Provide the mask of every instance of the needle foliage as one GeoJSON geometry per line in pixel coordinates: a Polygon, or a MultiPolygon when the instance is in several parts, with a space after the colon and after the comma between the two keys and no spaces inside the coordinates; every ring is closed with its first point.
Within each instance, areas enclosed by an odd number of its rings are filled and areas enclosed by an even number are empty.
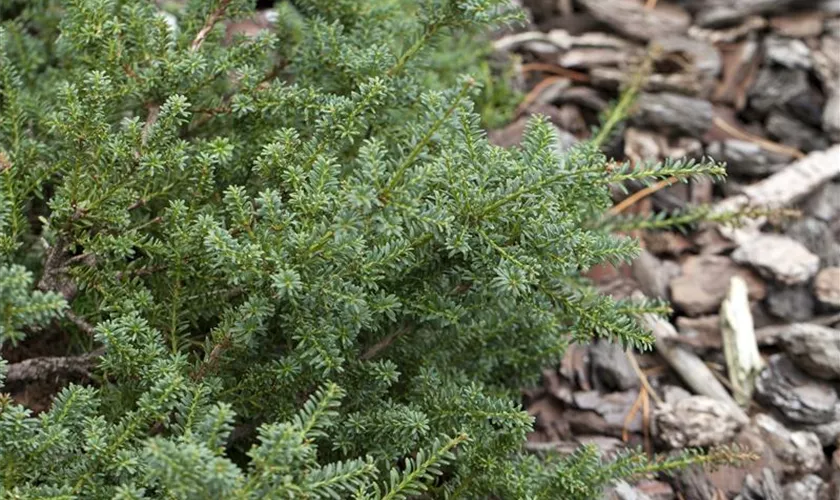
{"type": "MultiPolygon", "coordinates": [[[[534,382],[541,368],[559,360],[568,344],[600,337],[643,348],[652,342],[635,315],[663,310],[659,303],[624,303],[597,294],[580,275],[595,264],[630,260],[638,250],[635,241],[614,236],[601,221],[610,201],[608,185],[627,179],[721,174],[721,166],[680,162],[638,170],[610,169],[596,146],[583,144],[560,156],[552,126],[538,118],[531,123],[521,147],[507,150],[489,145],[472,101],[481,91],[473,78],[436,74],[452,37],[516,18],[502,0],[300,0],[278,3],[272,28],[246,38],[226,31],[227,21],[251,15],[254,2],[231,0],[168,2],[101,0],[0,1],[0,341],[7,349],[52,333],[69,340],[51,362],[50,380],[84,370],[84,383],[64,385],[48,410],[36,415],[7,395],[0,396],[0,494],[9,499],[505,498],[594,499],[612,479],[661,470],[696,456],[654,463],[635,453],[604,464],[592,448],[565,458],[541,458],[521,451],[533,421],[517,401],[518,388],[534,382]]],[[[6,385],[26,383],[33,364],[1,363],[6,385]]]]}

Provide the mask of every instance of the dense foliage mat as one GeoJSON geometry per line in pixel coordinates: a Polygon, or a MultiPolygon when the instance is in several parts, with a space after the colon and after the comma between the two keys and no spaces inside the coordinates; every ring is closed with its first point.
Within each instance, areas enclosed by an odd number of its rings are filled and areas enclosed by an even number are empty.
{"type": "Polygon", "coordinates": [[[636,242],[612,235],[602,216],[611,203],[608,186],[627,179],[660,179],[722,173],[720,166],[689,163],[612,168],[593,142],[559,155],[554,130],[543,120],[533,120],[521,148],[506,150],[489,145],[473,107],[477,81],[436,73],[450,39],[513,17],[500,0],[303,0],[278,4],[274,28],[252,37],[228,36],[226,20],[247,16],[254,6],[242,0],[194,0],[182,3],[104,0],[0,1],[0,277],[0,341],[7,350],[39,338],[64,338],[55,356],[4,364],[6,388],[38,379],[76,378],[56,395],[49,410],[36,415],[7,395],[0,396],[0,490],[5,498],[411,498],[597,498],[602,487],[615,478],[660,470],[699,459],[692,453],[659,462],[631,453],[604,464],[592,447],[566,458],[526,456],[520,449],[533,422],[518,402],[518,390],[560,357],[569,343],[601,336],[643,348],[651,342],[635,315],[663,311],[661,304],[620,302],[598,295],[580,275],[597,263],[625,261],[636,254],[636,242]]]}

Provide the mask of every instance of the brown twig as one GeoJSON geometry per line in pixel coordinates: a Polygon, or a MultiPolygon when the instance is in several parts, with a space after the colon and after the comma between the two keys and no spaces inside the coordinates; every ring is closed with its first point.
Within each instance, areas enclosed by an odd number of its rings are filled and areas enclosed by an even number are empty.
{"type": "Polygon", "coordinates": [[[409,328],[406,326],[403,327],[385,337],[374,345],[361,355],[360,359],[364,360],[368,360],[376,356],[381,351],[390,345],[400,336],[408,332],[409,328]]]}
{"type": "Polygon", "coordinates": [[[628,348],[626,353],[631,366],[639,378],[643,387],[654,400],[659,404],[663,404],[663,401],[652,388],[646,374],[640,367],[634,353],[632,352],[632,348],[628,348]]]}
{"type": "Polygon", "coordinates": [[[586,74],[563,67],[558,65],[546,63],[535,62],[533,63],[528,63],[521,66],[521,70],[523,73],[540,71],[565,77],[573,81],[584,83],[590,82],[590,77],[586,74]]]}
{"type": "Polygon", "coordinates": [[[123,69],[126,74],[126,75],[135,80],[139,80],[139,78],[135,71],[133,70],[129,64],[125,63],[124,65],[123,63],[123,69]]]}
{"type": "Polygon", "coordinates": [[[147,118],[143,127],[141,134],[141,141],[144,146],[146,144],[149,132],[154,124],[156,123],[160,110],[160,105],[153,103],[149,103],[146,105],[148,113],[147,118]]]}
{"type": "Polygon", "coordinates": [[[644,395],[642,399],[642,429],[645,453],[649,456],[652,456],[652,445],[650,435],[650,403],[647,391],[643,385],[642,391],[644,395]]]}
{"type": "Polygon", "coordinates": [[[10,161],[4,152],[0,151],[0,173],[4,172],[11,169],[11,165],[12,166],[10,161]]]}
{"type": "Polygon", "coordinates": [[[230,111],[230,107],[219,107],[211,110],[200,111],[199,113],[203,113],[199,119],[191,126],[191,130],[194,130],[202,126],[208,122],[214,117],[220,114],[226,113],[230,111]]]}
{"type": "Polygon", "coordinates": [[[61,270],[62,272],[66,271],[69,265],[79,263],[89,266],[95,265],[95,255],[91,253],[86,252],[75,256],[68,259],[64,262],[64,265],[61,270]]]}
{"type": "Polygon", "coordinates": [[[670,368],[666,365],[657,365],[643,370],[643,373],[648,376],[655,375],[660,375],[667,372],[670,368]]]}
{"type": "Polygon", "coordinates": [[[222,0],[218,8],[210,14],[205,23],[194,39],[189,49],[194,52],[200,49],[210,32],[216,24],[224,15],[226,10],[229,5],[231,0],[222,0]]]}
{"type": "Polygon", "coordinates": [[[131,211],[141,207],[145,205],[148,202],[144,199],[138,199],[137,201],[128,207],[127,208],[128,211],[131,211]]]}
{"type": "Polygon", "coordinates": [[[193,374],[193,379],[197,381],[201,380],[210,372],[215,369],[223,353],[231,344],[231,340],[229,336],[225,336],[219,343],[215,345],[206,359],[200,366],[198,371],[193,374]]]}
{"type": "Polygon", "coordinates": [[[622,433],[622,439],[625,443],[629,441],[629,428],[633,420],[636,416],[642,404],[642,400],[647,398],[644,388],[643,386],[639,392],[635,401],[625,418],[623,422],[622,433]]]}
{"type": "Polygon", "coordinates": [[[534,102],[545,89],[553,83],[564,79],[563,77],[553,76],[544,79],[534,86],[523,99],[517,108],[517,115],[521,114],[528,106],[534,102]]]}
{"type": "MultiPolygon", "coordinates": [[[[231,113],[232,109],[230,103],[231,99],[237,94],[233,92],[223,96],[222,105],[212,108],[197,109],[193,112],[200,116],[198,120],[190,125],[190,130],[195,130],[208,122],[214,117],[223,114],[231,113]]],[[[277,77],[285,66],[285,64],[277,64],[272,67],[271,71],[267,72],[257,85],[256,90],[261,91],[265,90],[269,85],[271,81],[277,77]]]]}
{"type": "Polygon", "coordinates": [[[75,284],[71,281],[58,278],[64,268],[67,258],[64,238],[60,235],[52,247],[48,247],[46,240],[44,243],[47,248],[47,255],[45,260],[41,277],[36,285],[37,289],[45,292],[54,291],[62,295],[68,303],[72,301],[78,290],[75,284]]]}
{"type": "Polygon", "coordinates": [[[615,215],[619,214],[637,202],[655,193],[660,190],[673,184],[679,180],[675,177],[672,177],[658,182],[639,191],[628,197],[609,211],[610,215],[615,215]]]}
{"type": "Polygon", "coordinates": [[[801,151],[795,148],[776,143],[763,138],[748,133],[737,128],[718,116],[713,119],[714,125],[726,132],[741,139],[758,145],[766,150],[788,155],[798,159],[804,158],[806,155],[801,151]]]}
{"type": "Polygon", "coordinates": [[[137,277],[146,276],[150,275],[167,268],[167,266],[163,264],[142,267],[134,270],[122,271],[117,272],[115,275],[116,280],[121,280],[125,277],[130,276],[137,277]]]}

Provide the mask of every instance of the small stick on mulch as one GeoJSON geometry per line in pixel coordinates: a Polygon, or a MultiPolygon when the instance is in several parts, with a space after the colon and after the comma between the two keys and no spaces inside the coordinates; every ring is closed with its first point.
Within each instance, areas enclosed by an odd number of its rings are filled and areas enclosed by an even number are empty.
{"type": "Polygon", "coordinates": [[[776,143],[772,141],[750,134],[737,128],[729,123],[725,120],[719,117],[713,117],[713,124],[727,133],[746,141],[756,144],[766,150],[791,156],[798,159],[804,158],[806,155],[801,151],[795,148],[776,143]]]}
{"type": "Polygon", "coordinates": [[[535,62],[522,65],[521,70],[523,73],[540,71],[543,72],[550,73],[568,78],[570,80],[582,83],[586,83],[590,82],[590,77],[586,74],[563,67],[558,65],[546,63],[535,62]]]}
{"type": "Polygon", "coordinates": [[[551,76],[553,77],[548,77],[542,80],[533,87],[525,96],[517,108],[516,115],[521,115],[523,111],[537,99],[546,88],[556,82],[564,79],[563,77],[557,76],[551,76]]]}
{"type": "Polygon", "coordinates": [[[642,386],[637,397],[623,421],[622,438],[624,442],[629,442],[629,428],[632,422],[642,405],[642,400],[646,398],[645,390],[644,386],[642,386]]]}
{"type": "Polygon", "coordinates": [[[648,313],[643,316],[644,321],[656,337],[656,350],[680,376],[695,393],[707,396],[727,404],[742,421],[749,421],[747,415],[729,394],[712,372],[698,356],[672,343],[672,339],[679,337],[674,327],[667,321],[648,313]]]}
{"type": "Polygon", "coordinates": [[[653,185],[647,187],[638,191],[610,209],[609,213],[612,215],[616,215],[621,213],[625,210],[639,201],[673,184],[679,180],[675,176],[667,179],[660,181],[653,185]]]}

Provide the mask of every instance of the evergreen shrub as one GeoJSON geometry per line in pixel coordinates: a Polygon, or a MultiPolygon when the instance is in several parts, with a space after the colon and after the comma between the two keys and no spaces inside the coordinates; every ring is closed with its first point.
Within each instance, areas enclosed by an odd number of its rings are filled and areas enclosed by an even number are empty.
{"type": "Polygon", "coordinates": [[[8,394],[0,396],[0,490],[5,498],[103,499],[412,498],[598,498],[603,486],[620,477],[655,472],[709,457],[692,452],[660,462],[631,452],[606,463],[592,447],[568,457],[538,457],[521,451],[533,421],[519,403],[519,388],[535,382],[541,368],[557,362],[568,345],[598,336],[644,349],[652,341],[635,316],[664,310],[661,304],[620,302],[600,295],[581,277],[593,264],[624,262],[636,253],[636,242],[612,235],[603,215],[611,203],[608,186],[626,180],[722,174],[721,166],[689,163],[610,168],[596,141],[558,156],[553,128],[540,118],[533,121],[520,148],[506,150],[489,145],[472,104],[479,90],[474,79],[435,72],[452,39],[516,17],[500,0],[300,0],[277,3],[274,27],[250,38],[225,32],[226,21],[250,15],[255,5],[245,0],[193,0],[171,3],[134,0],[6,0],[0,3],[0,341],[5,352],[50,341],[50,355],[1,363],[6,391],[39,380],[61,385],[48,410],[36,414],[8,394]]]}

